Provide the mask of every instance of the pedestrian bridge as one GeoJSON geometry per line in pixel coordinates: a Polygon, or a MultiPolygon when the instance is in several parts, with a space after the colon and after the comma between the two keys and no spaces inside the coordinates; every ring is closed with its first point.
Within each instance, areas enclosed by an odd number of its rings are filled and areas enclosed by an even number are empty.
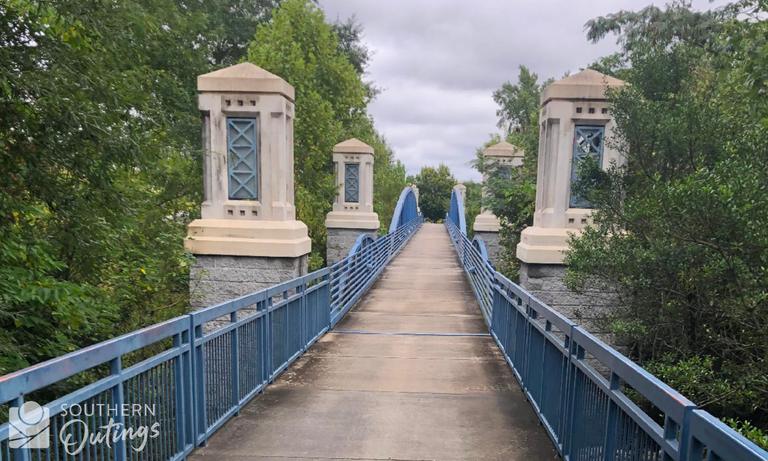
{"type": "Polygon", "coordinates": [[[445,225],[422,223],[412,189],[403,190],[388,234],[374,240],[362,235],[348,256],[337,264],[271,288],[157,324],[0,378],[0,404],[11,406],[53,395],[43,407],[51,413],[49,448],[15,448],[10,424],[0,425],[0,460],[105,460],[382,459],[669,460],[768,460],[768,454],[604,343],[541,302],[494,270],[481,240],[467,238],[462,197],[454,192],[445,225]],[[83,450],[71,455],[71,449],[110,421],[127,428],[153,427],[156,431],[138,451],[141,438],[119,437],[110,444],[82,444],[83,450]],[[73,404],[150,406],[153,412],[81,415],[82,424],[71,426],[73,404]],[[56,385],[68,393],[55,395],[56,385]]]}

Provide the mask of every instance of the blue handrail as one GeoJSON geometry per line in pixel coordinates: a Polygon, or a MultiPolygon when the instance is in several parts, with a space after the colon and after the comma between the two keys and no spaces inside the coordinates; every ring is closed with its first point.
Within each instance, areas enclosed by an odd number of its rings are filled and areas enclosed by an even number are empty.
{"type": "Polygon", "coordinates": [[[449,214],[446,227],[494,338],[540,420],[563,458],[574,460],[656,460],[669,459],[678,461],[731,460],[749,461],[768,460],[768,453],[727,426],[645,370],[496,271],[449,214]],[[638,401],[648,402],[642,408],[638,401]]]}
{"type": "MultiPolygon", "coordinates": [[[[5,406],[18,407],[51,386],[73,378],[86,379],[89,383],[42,406],[50,412],[50,447],[45,449],[11,448],[11,429],[8,423],[0,425],[0,461],[42,459],[50,460],[81,459],[90,461],[160,460],[182,459],[236,414],[325,333],[338,323],[372,285],[389,262],[404,246],[421,225],[421,216],[414,212],[416,202],[401,194],[406,199],[399,208],[398,225],[388,234],[357,248],[347,257],[334,265],[265,289],[166,321],[0,377],[0,410],[5,406]],[[91,433],[108,424],[110,418],[132,431],[157,424],[159,437],[149,437],[141,454],[133,453],[129,441],[122,440],[110,445],[87,446],[78,456],[70,455],[58,434],[78,418],[91,433]],[[117,408],[127,405],[149,405],[153,411],[134,418],[119,412],[83,417],[65,409],[87,404],[117,408]]],[[[76,445],[85,437],[85,428],[81,425],[67,432],[76,445]]]]}

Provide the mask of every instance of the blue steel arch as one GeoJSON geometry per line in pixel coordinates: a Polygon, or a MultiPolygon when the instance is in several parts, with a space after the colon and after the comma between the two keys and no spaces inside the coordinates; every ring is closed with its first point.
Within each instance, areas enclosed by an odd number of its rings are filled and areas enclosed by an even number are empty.
{"type": "Polygon", "coordinates": [[[492,266],[494,266],[489,259],[487,248],[485,243],[483,239],[478,236],[474,236],[472,241],[472,245],[478,252],[483,260],[492,266]]]}
{"type": "Polygon", "coordinates": [[[457,189],[453,189],[451,193],[450,207],[449,210],[448,217],[459,229],[465,237],[467,234],[467,230],[465,212],[464,203],[462,195],[458,193],[457,189]]]}
{"type": "Polygon", "coordinates": [[[390,224],[389,231],[391,233],[404,226],[419,215],[417,199],[414,190],[410,187],[405,187],[401,193],[395,208],[392,219],[390,224]]]}
{"type": "Polygon", "coordinates": [[[349,252],[347,256],[351,256],[355,254],[359,251],[367,247],[375,242],[375,238],[371,234],[367,233],[363,233],[358,236],[355,242],[349,252]]]}

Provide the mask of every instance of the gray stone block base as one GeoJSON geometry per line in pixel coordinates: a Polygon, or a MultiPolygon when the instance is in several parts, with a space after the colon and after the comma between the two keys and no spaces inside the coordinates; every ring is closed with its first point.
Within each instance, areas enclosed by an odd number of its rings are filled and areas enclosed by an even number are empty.
{"type": "Polygon", "coordinates": [[[327,228],[326,258],[328,267],[346,257],[360,234],[364,233],[369,234],[375,239],[378,232],[366,229],[327,228]]]}
{"type": "Polygon", "coordinates": [[[619,301],[616,292],[603,283],[595,282],[593,287],[582,293],[576,293],[567,287],[564,280],[565,276],[566,266],[553,264],[535,264],[521,263],[520,272],[520,285],[539,299],[571,320],[579,324],[588,331],[610,344],[616,343],[608,333],[606,318],[619,301]]]}
{"type": "Polygon", "coordinates": [[[195,262],[190,271],[190,304],[193,309],[205,307],[248,294],[286,281],[307,274],[308,268],[308,259],[306,255],[294,258],[283,258],[239,256],[195,255],[195,262]]]}
{"type": "Polygon", "coordinates": [[[485,243],[489,258],[492,263],[496,266],[498,266],[499,259],[501,251],[499,232],[474,231],[474,235],[482,239],[485,243]]]}

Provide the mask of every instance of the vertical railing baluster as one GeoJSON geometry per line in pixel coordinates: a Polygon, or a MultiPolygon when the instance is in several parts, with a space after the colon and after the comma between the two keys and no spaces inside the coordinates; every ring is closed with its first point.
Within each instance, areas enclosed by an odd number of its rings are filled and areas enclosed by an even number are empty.
{"type": "MultiPolygon", "coordinates": [[[[616,448],[616,439],[618,427],[618,415],[619,409],[617,405],[610,397],[608,400],[608,409],[605,424],[605,434],[603,444],[604,449],[603,456],[603,461],[612,461],[614,458],[614,452],[616,448]]],[[[613,372],[611,372],[609,384],[610,391],[619,391],[621,386],[621,378],[613,372]]]]}
{"type": "MultiPolygon", "coordinates": [[[[235,326],[230,332],[231,336],[230,343],[231,353],[230,357],[231,375],[231,389],[232,395],[231,404],[236,410],[234,415],[239,415],[240,411],[240,377],[239,354],[239,327],[235,326]]],[[[238,320],[238,310],[234,310],[230,315],[230,323],[236,324],[238,320]]]]}
{"type": "MultiPolygon", "coordinates": [[[[175,407],[175,413],[176,447],[176,452],[180,453],[184,452],[186,436],[185,423],[187,416],[185,396],[186,387],[185,376],[185,370],[186,351],[182,350],[180,354],[176,359],[174,363],[175,407]]],[[[180,349],[184,348],[185,342],[184,336],[188,331],[173,336],[173,346],[180,349]]]]}
{"type": "Polygon", "coordinates": [[[267,290],[267,297],[265,303],[265,311],[266,337],[266,358],[265,362],[267,365],[268,375],[268,382],[272,383],[274,370],[273,363],[273,353],[274,347],[272,329],[272,307],[273,303],[271,294],[267,290]]]}
{"type": "MultiPolygon", "coordinates": [[[[14,459],[20,461],[31,461],[31,456],[30,447],[26,446],[22,448],[17,448],[13,449],[14,459]]],[[[24,397],[20,396],[12,401],[11,406],[17,407],[19,412],[22,413],[22,408],[24,404],[24,397]]],[[[10,440],[8,444],[10,445],[10,440]]]]}
{"type": "MultiPolygon", "coordinates": [[[[123,412],[124,396],[124,382],[122,378],[122,361],[120,355],[110,361],[110,375],[118,378],[118,383],[112,389],[112,396],[114,408],[116,408],[116,424],[125,431],[125,416],[123,412]]],[[[115,441],[114,450],[115,461],[125,461],[127,456],[125,438],[122,437],[115,441]]]]}
{"type": "Polygon", "coordinates": [[[207,436],[207,400],[205,378],[205,371],[206,364],[204,356],[204,349],[202,325],[197,325],[191,324],[191,330],[193,334],[191,339],[193,356],[193,371],[195,375],[194,380],[195,385],[194,392],[196,403],[195,411],[197,418],[197,424],[195,438],[195,445],[203,446],[206,442],[207,436]]]}

